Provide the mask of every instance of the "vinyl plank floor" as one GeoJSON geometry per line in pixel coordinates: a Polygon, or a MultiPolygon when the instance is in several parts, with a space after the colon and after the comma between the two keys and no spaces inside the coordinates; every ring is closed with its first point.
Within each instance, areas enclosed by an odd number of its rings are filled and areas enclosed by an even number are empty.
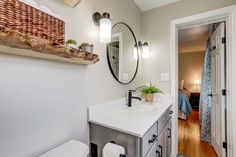
{"type": "Polygon", "coordinates": [[[179,136],[178,144],[178,148],[179,154],[182,154],[188,157],[217,157],[217,156],[212,146],[211,147],[208,143],[200,141],[200,131],[199,114],[198,110],[195,109],[191,114],[186,121],[184,120],[180,120],[178,121],[179,125],[178,131],[179,129],[178,138],[179,136]]]}

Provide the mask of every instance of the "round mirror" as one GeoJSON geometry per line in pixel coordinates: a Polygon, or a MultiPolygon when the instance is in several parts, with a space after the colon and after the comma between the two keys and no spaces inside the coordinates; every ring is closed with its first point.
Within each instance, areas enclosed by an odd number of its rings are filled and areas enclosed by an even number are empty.
{"type": "Polygon", "coordinates": [[[135,36],[131,28],[126,24],[122,22],[119,22],[114,25],[112,29],[112,37],[111,42],[107,44],[107,56],[108,64],[112,74],[117,81],[123,84],[128,84],[133,81],[136,75],[138,70],[139,60],[138,50],[137,41],[135,36]]]}

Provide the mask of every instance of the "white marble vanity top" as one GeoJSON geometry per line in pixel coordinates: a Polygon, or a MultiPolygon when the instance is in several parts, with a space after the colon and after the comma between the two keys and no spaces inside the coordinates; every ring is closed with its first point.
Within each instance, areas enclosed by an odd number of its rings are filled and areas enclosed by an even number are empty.
{"type": "Polygon", "coordinates": [[[154,102],[150,103],[140,102],[134,101],[132,105],[132,107],[128,107],[125,98],[120,99],[96,105],[90,106],[88,108],[88,121],[92,123],[106,127],[123,132],[139,137],[143,137],[143,136],[160,117],[172,104],[171,98],[168,96],[161,95],[157,95],[154,102]]]}

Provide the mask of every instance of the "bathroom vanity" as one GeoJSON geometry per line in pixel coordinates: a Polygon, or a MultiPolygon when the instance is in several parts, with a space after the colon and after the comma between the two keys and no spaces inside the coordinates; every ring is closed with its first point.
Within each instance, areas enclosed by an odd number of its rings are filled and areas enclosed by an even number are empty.
{"type": "Polygon", "coordinates": [[[139,102],[135,102],[131,108],[126,105],[126,100],[125,98],[97,105],[90,106],[88,109],[88,119],[90,127],[91,157],[102,157],[102,151],[105,144],[109,142],[113,142],[119,145],[124,147],[126,152],[127,157],[171,157],[171,136],[172,122],[171,118],[173,113],[171,109],[172,102],[170,97],[162,95],[158,95],[152,103],[139,102]]]}

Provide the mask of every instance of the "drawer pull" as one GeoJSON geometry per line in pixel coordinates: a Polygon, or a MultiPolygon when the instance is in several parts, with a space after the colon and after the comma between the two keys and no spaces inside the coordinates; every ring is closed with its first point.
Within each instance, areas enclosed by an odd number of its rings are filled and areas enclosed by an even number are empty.
{"type": "Polygon", "coordinates": [[[156,157],[160,157],[160,153],[157,149],[156,153],[156,157]]]}
{"type": "Polygon", "coordinates": [[[157,157],[162,157],[163,153],[163,148],[160,144],[158,147],[160,148],[160,153],[158,150],[159,153],[158,154],[159,156],[157,157]]]}
{"type": "Polygon", "coordinates": [[[150,143],[148,144],[153,143],[156,141],[157,137],[157,135],[153,135],[152,140],[151,138],[148,142],[150,143]]]}
{"type": "Polygon", "coordinates": [[[168,138],[171,138],[171,133],[172,135],[171,131],[170,127],[169,129],[168,127],[169,134],[168,138]]]}

